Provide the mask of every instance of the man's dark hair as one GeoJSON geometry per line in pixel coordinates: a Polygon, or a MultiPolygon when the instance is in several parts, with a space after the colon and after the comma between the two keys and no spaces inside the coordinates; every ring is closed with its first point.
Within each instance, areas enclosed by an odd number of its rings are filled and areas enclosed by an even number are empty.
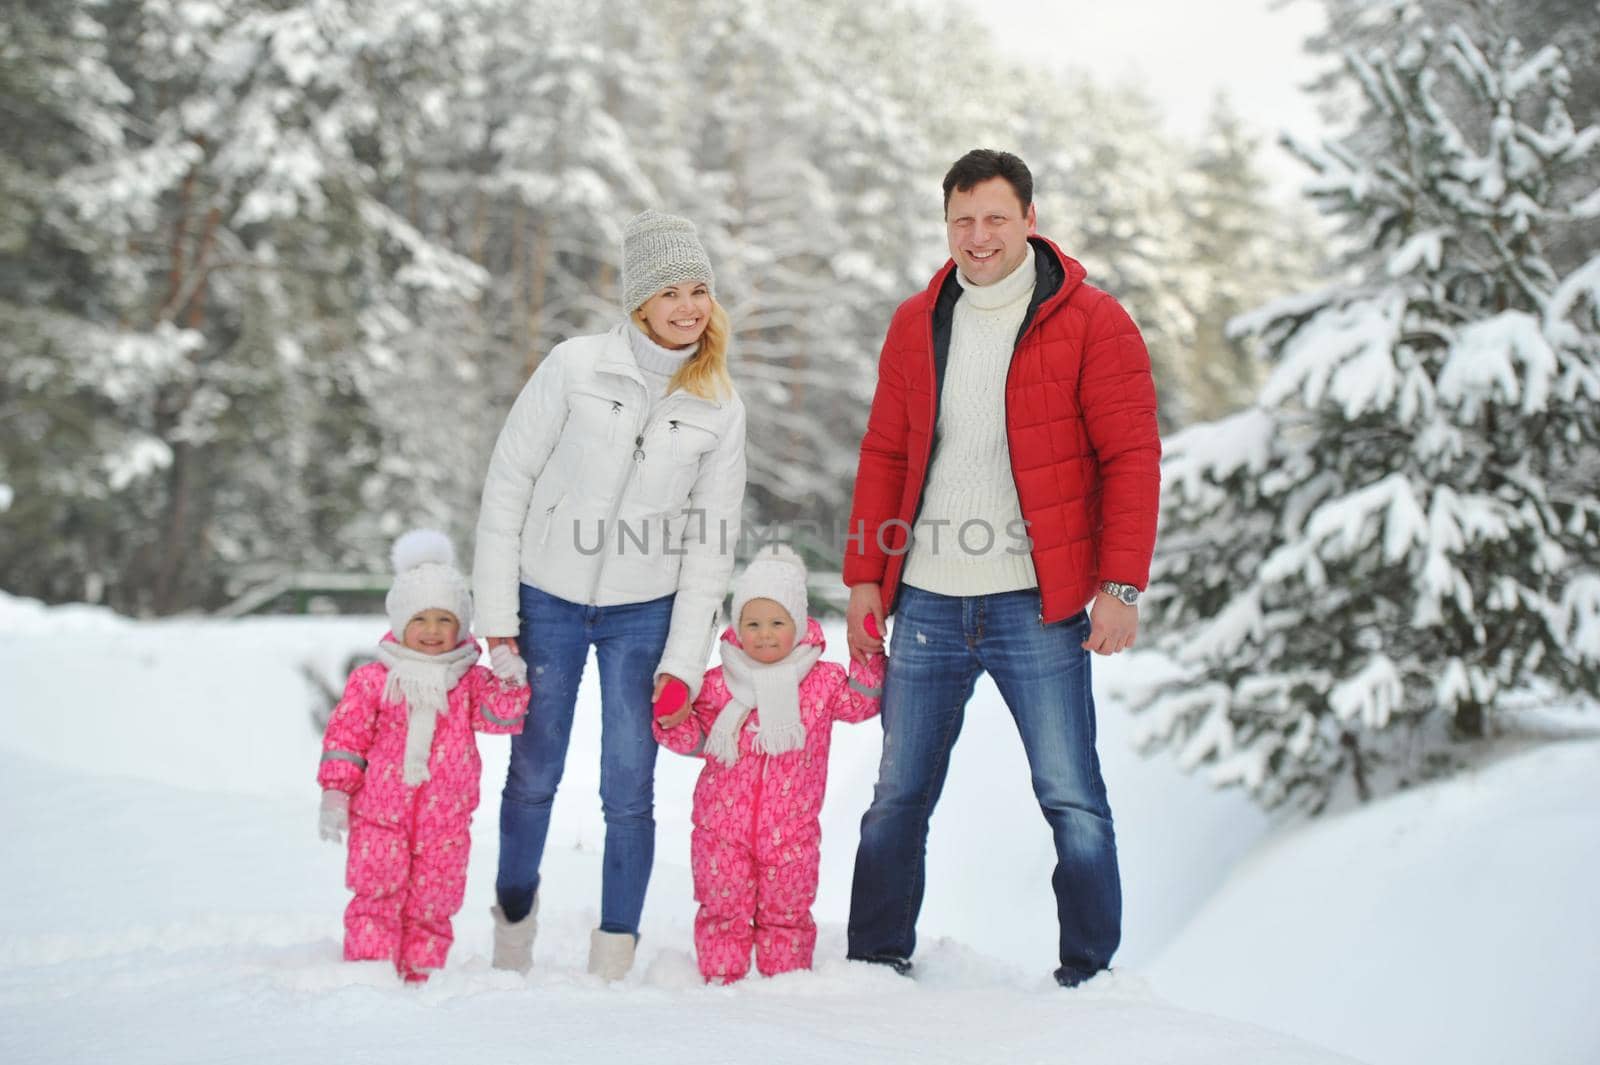
{"type": "Polygon", "coordinates": [[[946,212],[953,191],[967,192],[978,184],[996,177],[1004,178],[1013,188],[1025,213],[1033,200],[1033,178],[1027,165],[1016,154],[992,149],[975,149],[965,154],[952,165],[943,180],[944,205],[946,212]]]}

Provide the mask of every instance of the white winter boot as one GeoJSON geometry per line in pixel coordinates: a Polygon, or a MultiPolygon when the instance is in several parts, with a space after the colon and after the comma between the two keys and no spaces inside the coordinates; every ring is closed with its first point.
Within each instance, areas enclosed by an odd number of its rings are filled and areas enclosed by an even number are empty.
{"type": "Polygon", "coordinates": [[[589,973],[600,976],[607,981],[615,981],[623,979],[631,969],[634,961],[637,937],[628,933],[611,933],[596,929],[591,934],[591,948],[587,968],[589,973]]]}
{"type": "Polygon", "coordinates": [[[531,969],[533,943],[537,929],[538,895],[535,894],[531,910],[521,921],[509,922],[500,906],[496,905],[490,909],[495,924],[492,968],[513,971],[525,974],[531,969]]]}

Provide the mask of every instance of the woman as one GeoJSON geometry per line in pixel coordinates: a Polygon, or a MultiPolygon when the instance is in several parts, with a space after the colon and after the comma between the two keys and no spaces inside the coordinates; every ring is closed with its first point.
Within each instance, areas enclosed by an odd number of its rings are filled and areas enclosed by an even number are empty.
{"type": "Polygon", "coordinates": [[[571,730],[580,676],[593,644],[600,672],[602,728],[600,792],[606,826],[600,927],[592,933],[588,971],[619,980],[631,968],[654,851],[652,700],[673,677],[697,693],[732,567],[745,483],[745,412],[726,371],[729,320],[712,294],[713,270],[690,221],[648,210],[628,222],[623,239],[622,292],[629,320],[602,334],[573,338],[556,346],[534,372],[506,419],[488,469],[477,531],[474,582],[481,631],[491,646],[514,645],[529,666],[531,714],[522,735],[514,737],[502,804],[494,966],[527,972],[536,925],[539,869],[571,730]]]}

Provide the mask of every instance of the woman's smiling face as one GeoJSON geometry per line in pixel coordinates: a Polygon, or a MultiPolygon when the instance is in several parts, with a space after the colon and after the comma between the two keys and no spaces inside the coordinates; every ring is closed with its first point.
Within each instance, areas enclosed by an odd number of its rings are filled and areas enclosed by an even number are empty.
{"type": "Polygon", "coordinates": [[[644,302],[635,314],[652,340],[664,347],[674,349],[686,347],[697,342],[705,331],[710,319],[712,300],[709,285],[704,282],[688,282],[664,288],[644,302]]]}

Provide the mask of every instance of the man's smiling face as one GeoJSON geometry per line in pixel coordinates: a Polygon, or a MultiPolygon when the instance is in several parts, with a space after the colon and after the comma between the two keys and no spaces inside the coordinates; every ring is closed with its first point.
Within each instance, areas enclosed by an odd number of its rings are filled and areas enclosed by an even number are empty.
{"type": "Polygon", "coordinates": [[[1004,177],[994,177],[978,183],[968,190],[952,190],[946,209],[947,238],[951,255],[967,281],[980,286],[991,284],[1011,274],[1027,255],[1029,235],[1035,232],[1036,214],[1032,203],[1024,207],[1012,185],[1004,177]]]}

